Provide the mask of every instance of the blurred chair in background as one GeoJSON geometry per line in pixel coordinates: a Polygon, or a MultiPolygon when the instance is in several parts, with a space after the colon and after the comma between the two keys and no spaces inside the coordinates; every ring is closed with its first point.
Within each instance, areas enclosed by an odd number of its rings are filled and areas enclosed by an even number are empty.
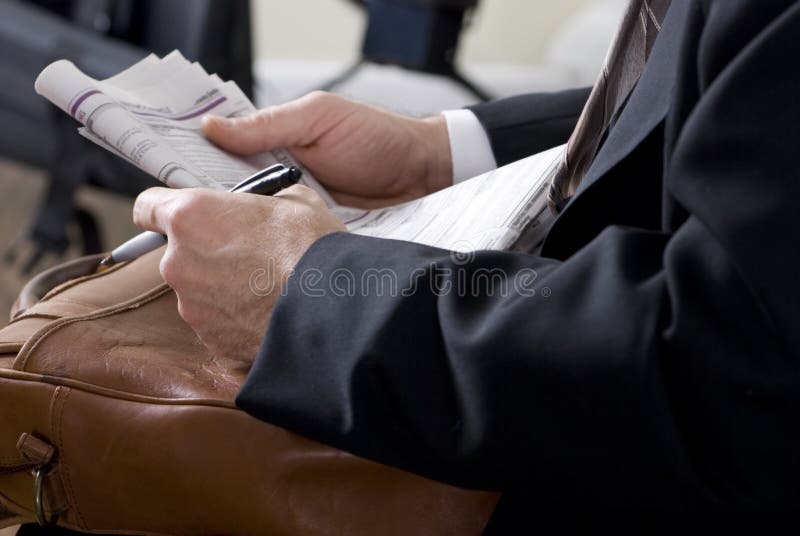
{"type": "Polygon", "coordinates": [[[457,82],[481,100],[489,100],[489,95],[459,72],[455,65],[455,60],[459,38],[470,11],[476,7],[478,0],[350,0],[366,8],[368,21],[359,61],[343,73],[324,85],[323,89],[332,90],[355,75],[366,63],[391,64],[415,71],[444,76],[457,82]]]}
{"type": "Polygon", "coordinates": [[[24,249],[28,258],[22,260],[22,270],[30,273],[46,253],[62,255],[69,243],[66,230],[70,222],[78,222],[84,253],[94,253],[104,249],[99,230],[92,215],[75,207],[74,196],[79,185],[89,184],[128,196],[134,196],[156,182],[117,157],[83,139],[75,131],[76,123],[33,92],[34,79],[47,64],[61,58],[70,59],[90,76],[101,79],[114,75],[152,52],[163,56],[175,49],[225,79],[233,80],[250,96],[253,89],[249,0],[0,0],[0,47],[4,52],[0,59],[0,120],[4,126],[0,133],[0,156],[21,161],[48,171],[50,180],[45,197],[32,224],[6,254],[6,262],[17,262],[24,249]]]}

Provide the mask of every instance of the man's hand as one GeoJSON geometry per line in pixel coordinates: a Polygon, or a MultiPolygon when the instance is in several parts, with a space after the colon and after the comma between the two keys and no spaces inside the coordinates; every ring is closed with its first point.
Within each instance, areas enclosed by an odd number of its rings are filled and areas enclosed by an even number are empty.
{"type": "Polygon", "coordinates": [[[339,203],[362,208],[376,208],[418,198],[451,185],[453,172],[447,127],[444,117],[415,119],[398,115],[376,108],[356,103],[328,93],[316,92],[295,101],[262,110],[248,117],[235,119],[208,117],[203,120],[206,136],[227,151],[242,155],[249,155],[285,147],[319,179],[339,203]]]}
{"type": "Polygon", "coordinates": [[[344,230],[342,223],[329,211],[316,193],[304,186],[294,186],[273,197],[241,193],[225,193],[202,189],[175,190],[164,188],[150,188],[137,198],[134,208],[134,221],[139,227],[168,235],[168,246],[160,266],[161,275],[177,294],[179,314],[215,355],[242,360],[251,360],[255,357],[269,321],[273,307],[282,286],[301,257],[316,239],[330,233],[344,230]]]}

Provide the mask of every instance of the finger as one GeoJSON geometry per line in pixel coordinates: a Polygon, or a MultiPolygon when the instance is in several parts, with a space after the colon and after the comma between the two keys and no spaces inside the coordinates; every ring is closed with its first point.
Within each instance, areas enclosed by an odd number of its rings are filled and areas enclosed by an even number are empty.
{"type": "Polygon", "coordinates": [[[136,200],[133,209],[133,220],[136,225],[143,229],[158,232],[162,234],[166,234],[166,230],[169,226],[170,204],[178,197],[185,194],[182,191],[169,188],[155,187],[146,190],[139,195],[136,200]]]}
{"type": "Polygon", "coordinates": [[[335,201],[342,206],[370,210],[379,209],[407,202],[421,196],[412,194],[405,194],[383,197],[371,197],[360,195],[355,195],[338,191],[330,190],[328,192],[335,201]]]}
{"type": "Polygon", "coordinates": [[[242,155],[250,155],[278,148],[288,148],[306,146],[312,143],[320,133],[325,131],[324,124],[344,113],[348,101],[325,93],[315,92],[302,98],[285,104],[264,109],[245,117],[237,118],[230,118],[207,116],[203,118],[203,129],[208,138],[226,151],[242,155]]]}

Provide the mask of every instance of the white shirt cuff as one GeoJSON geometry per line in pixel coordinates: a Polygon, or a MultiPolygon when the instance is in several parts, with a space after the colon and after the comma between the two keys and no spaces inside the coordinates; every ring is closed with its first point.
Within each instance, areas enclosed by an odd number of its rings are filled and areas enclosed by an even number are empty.
{"type": "Polygon", "coordinates": [[[450,142],[454,185],[497,168],[497,164],[495,159],[487,133],[474,113],[468,109],[443,111],[442,114],[446,120],[450,142]]]}

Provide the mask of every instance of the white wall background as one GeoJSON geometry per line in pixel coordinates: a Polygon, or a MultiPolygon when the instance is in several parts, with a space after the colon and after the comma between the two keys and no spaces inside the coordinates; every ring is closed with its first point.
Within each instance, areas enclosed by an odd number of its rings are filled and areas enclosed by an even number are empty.
{"type": "MultiPolygon", "coordinates": [[[[482,0],[463,36],[458,59],[462,71],[492,95],[497,97],[531,91],[545,91],[592,84],[600,70],[608,44],[628,0],[482,0]]],[[[359,7],[346,0],[252,0],[254,33],[260,103],[284,102],[321,86],[358,59],[365,26],[365,14],[359,7]]],[[[371,66],[335,89],[354,98],[392,107],[405,113],[422,114],[466,105],[475,102],[475,96],[455,84],[391,68],[371,66]]]]}
{"type": "MultiPolygon", "coordinates": [[[[357,58],[364,29],[364,13],[347,0],[253,0],[256,59],[261,60],[301,59],[319,61],[339,61],[346,63],[357,58]]],[[[592,0],[481,0],[471,27],[464,33],[459,62],[466,65],[493,63],[532,65],[543,63],[547,43],[561,28],[563,23],[580,9],[590,4],[592,0]]]]}

